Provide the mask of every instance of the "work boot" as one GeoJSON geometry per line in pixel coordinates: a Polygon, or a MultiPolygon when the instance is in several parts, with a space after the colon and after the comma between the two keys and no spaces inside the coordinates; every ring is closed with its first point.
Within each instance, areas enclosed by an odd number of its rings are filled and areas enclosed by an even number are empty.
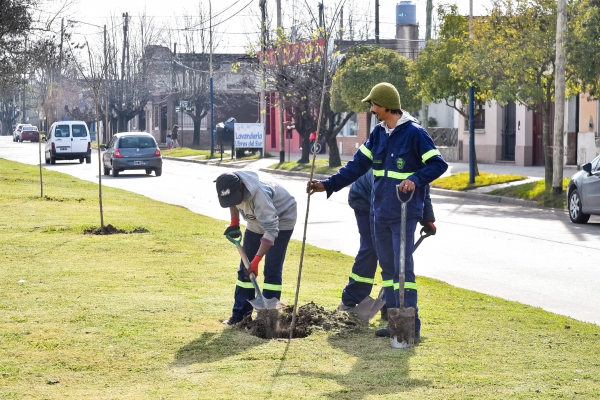
{"type": "Polygon", "coordinates": [[[388,311],[386,306],[385,305],[381,308],[380,312],[380,316],[381,320],[388,321],[388,311]]]}
{"type": "Polygon", "coordinates": [[[345,305],[343,302],[338,306],[337,310],[342,311],[350,312],[356,307],[354,306],[349,306],[345,305]]]}
{"type": "Polygon", "coordinates": [[[375,335],[378,337],[390,337],[390,331],[387,326],[383,328],[381,328],[376,330],[375,335]]]}
{"type": "Polygon", "coordinates": [[[229,318],[221,322],[224,324],[227,325],[234,325],[242,321],[241,319],[236,318],[232,316],[232,317],[229,318]]]}

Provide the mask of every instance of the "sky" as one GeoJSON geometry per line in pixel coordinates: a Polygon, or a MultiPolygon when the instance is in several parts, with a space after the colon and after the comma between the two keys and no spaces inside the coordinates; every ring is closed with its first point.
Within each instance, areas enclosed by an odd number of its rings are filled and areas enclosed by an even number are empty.
{"type": "MultiPolygon", "coordinates": [[[[197,8],[198,2],[208,6],[208,0],[178,0],[172,3],[164,0],[104,0],[100,1],[88,0],[76,0],[77,2],[71,9],[71,19],[97,25],[103,25],[111,15],[121,16],[124,12],[128,12],[130,16],[140,15],[145,8],[147,16],[153,16],[156,22],[175,25],[176,18],[192,11],[197,8]]],[[[243,53],[248,40],[246,32],[252,32],[257,30],[253,21],[259,9],[258,0],[216,0],[212,3],[212,13],[216,20],[223,21],[216,29],[221,38],[220,49],[214,51],[221,52],[243,53]]],[[[395,7],[399,0],[379,0],[380,6],[380,38],[393,38],[395,34],[395,7]]],[[[424,38],[426,19],[426,0],[411,0],[417,5],[417,19],[420,26],[420,37],[424,38]]],[[[444,3],[458,5],[460,14],[469,15],[469,0],[433,0],[434,7],[444,3]]],[[[95,26],[79,23],[73,28],[77,34],[89,35],[100,35],[101,30],[95,26]]],[[[375,0],[353,0],[357,8],[356,15],[366,15],[365,10],[369,7],[373,9],[375,0]]],[[[474,15],[485,15],[487,6],[489,8],[492,0],[473,0],[474,6],[474,15]]],[[[276,0],[267,0],[267,6],[271,14],[275,15],[276,0]]],[[[289,7],[290,0],[282,0],[282,6],[285,15],[286,6],[289,7]]],[[[319,0],[305,0],[316,9],[319,0]]],[[[334,0],[324,0],[325,5],[334,4],[334,0]]],[[[343,12],[348,13],[348,9],[343,12]]]]}

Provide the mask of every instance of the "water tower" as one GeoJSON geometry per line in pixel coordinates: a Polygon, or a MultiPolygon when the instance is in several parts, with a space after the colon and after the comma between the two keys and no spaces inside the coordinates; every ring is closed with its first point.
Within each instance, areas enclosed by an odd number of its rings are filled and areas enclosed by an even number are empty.
{"type": "Polygon", "coordinates": [[[419,42],[418,38],[419,34],[419,28],[417,23],[416,10],[416,4],[411,1],[400,1],[396,6],[396,38],[398,42],[398,47],[397,51],[402,55],[408,58],[414,59],[417,57],[419,49],[419,42]]]}

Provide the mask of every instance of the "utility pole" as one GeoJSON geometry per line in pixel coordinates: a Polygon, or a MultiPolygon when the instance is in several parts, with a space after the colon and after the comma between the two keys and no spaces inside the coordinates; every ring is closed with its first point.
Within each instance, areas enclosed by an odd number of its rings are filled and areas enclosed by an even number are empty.
{"type": "Polygon", "coordinates": [[[261,11],[261,55],[259,59],[261,71],[261,88],[260,111],[260,120],[263,125],[263,149],[262,156],[265,157],[266,141],[266,80],[265,61],[266,41],[265,37],[266,33],[266,0],[260,0],[259,4],[261,11]]]}
{"type": "MultiPolygon", "coordinates": [[[[475,152],[474,117],[474,88],[472,84],[469,88],[469,156],[469,184],[475,184],[475,152]]],[[[473,38],[473,0],[470,0],[470,12],[469,27],[470,36],[471,43],[473,38]]]]}
{"type": "MultiPolygon", "coordinates": [[[[212,2],[209,0],[209,85],[210,107],[210,123],[211,145],[210,158],[212,159],[214,155],[215,130],[214,127],[214,99],[213,76],[213,66],[212,33],[212,2]]],[[[221,147],[221,153],[224,151],[221,147]]],[[[233,139],[235,142],[235,137],[233,139]]]]}
{"type": "Polygon", "coordinates": [[[566,30],[567,8],[567,0],[558,0],[556,39],[556,65],[555,88],[555,107],[554,130],[553,173],[552,192],[557,195],[562,193],[563,169],[564,121],[565,95],[565,71],[566,57],[564,47],[564,34],[566,30]]]}
{"type": "MultiPolygon", "coordinates": [[[[426,46],[431,38],[432,14],[433,4],[433,0],[427,0],[426,11],[426,24],[425,43],[426,46]]],[[[424,129],[428,129],[428,122],[429,118],[428,113],[428,104],[422,99],[421,120],[421,124],[424,129]]]]}
{"type": "Polygon", "coordinates": [[[379,0],[375,0],[375,41],[376,45],[379,45],[379,0]]]}
{"type": "MultiPolygon", "coordinates": [[[[280,90],[278,93],[278,108],[280,140],[280,163],[285,163],[285,137],[284,122],[283,97],[284,93],[280,90]]],[[[283,40],[281,6],[281,0],[277,0],[277,26],[278,64],[278,68],[283,68],[282,58],[284,57],[284,53],[281,48],[283,40]]]]}

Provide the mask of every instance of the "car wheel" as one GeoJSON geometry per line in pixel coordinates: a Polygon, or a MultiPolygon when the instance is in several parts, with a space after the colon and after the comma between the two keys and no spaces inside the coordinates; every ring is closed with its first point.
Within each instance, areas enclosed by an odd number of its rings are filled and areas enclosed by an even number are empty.
{"type": "Polygon", "coordinates": [[[583,214],[582,209],[581,198],[579,193],[576,189],[570,194],[568,204],[569,216],[572,222],[580,224],[587,223],[590,217],[590,214],[583,214]]]}
{"type": "Polygon", "coordinates": [[[110,168],[103,167],[104,176],[105,175],[109,175],[110,173],[110,168]]]}
{"type": "Polygon", "coordinates": [[[82,156],[80,159],[79,157],[79,162],[80,164],[83,163],[84,159],[82,156]]]}
{"type": "Polygon", "coordinates": [[[91,163],[91,156],[86,156],[85,159],[86,163],[89,164],[91,163]]]}
{"type": "Polygon", "coordinates": [[[162,167],[158,167],[160,168],[156,168],[155,171],[155,176],[157,176],[158,177],[162,175],[162,167]]]}
{"type": "Polygon", "coordinates": [[[45,164],[50,164],[50,160],[49,159],[45,157],[45,164]]]}
{"type": "Polygon", "coordinates": [[[22,143],[24,141],[20,138],[17,138],[17,141],[22,143]]]}
{"type": "Polygon", "coordinates": [[[114,177],[118,177],[119,175],[119,171],[113,167],[112,170],[112,176],[114,177]]]}
{"type": "Polygon", "coordinates": [[[145,171],[147,175],[150,175],[152,173],[152,169],[147,168],[145,171]]]}
{"type": "Polygon", "coordinates": [[[52,156],[50,158],[50,164],[54,165],[56,162],[56,158],[52,156]]]}

